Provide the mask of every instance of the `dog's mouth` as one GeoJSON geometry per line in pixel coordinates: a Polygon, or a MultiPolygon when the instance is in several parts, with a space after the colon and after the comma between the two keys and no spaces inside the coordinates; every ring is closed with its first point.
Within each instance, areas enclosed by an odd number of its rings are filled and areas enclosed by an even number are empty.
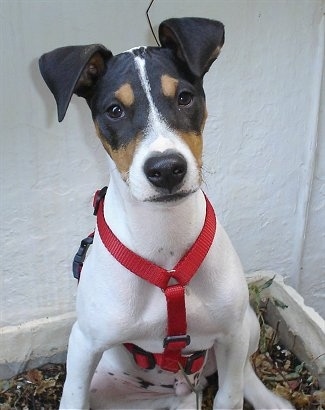
{"type": "Polygon", "coordinates": [[[152,196],[145,200],[145,202],[163,203],[172,202],[176,202],[187,197],[196,191],[195,189],[192,190],[182,191],[171,194],[166,194],[156,195],[152,196]]]}

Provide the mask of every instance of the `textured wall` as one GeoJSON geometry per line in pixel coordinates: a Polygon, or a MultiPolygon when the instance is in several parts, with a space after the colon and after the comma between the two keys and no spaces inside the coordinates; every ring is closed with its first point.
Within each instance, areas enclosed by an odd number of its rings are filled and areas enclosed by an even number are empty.
{"type": "MultiPolygon", "coordinates": [[[[223,53],[205,78],[209,115],[205,136],[205,187],[216,207],[220,220],[226,227],[240,255],[246,270],[272,269],[286,275],[312,306],[325,316],[324,256],[325,252],[324,163],[324,92],[320,94],[324,55],[324,1],[230,1],[180,1],[156,0],[151,13],[153,25],[170,16],[196,15],[219,19],[226,24],[226,41],[223,53]]],[[[103,150],[96,138],[86,104],[74,96],[64,123],[57,124],[54,101],[37,72],[37,59],[42,53],[63,45],[102,42],[115,53],[140,44],[154,44],[146,24],[145,11],[149,1],[138,0],[136,9],[131,0],[55,1],[28,1],[5,0],[0,2],[1,34],[0,116],[1,120],[1,203],[0,326],[18,325],[27,321],[61,314],[73,310],[76,284],[70,272],[71,259],[81,239],[91,231],[95,222],[91,214],[92,193],[108,181],[103,150]]]]}

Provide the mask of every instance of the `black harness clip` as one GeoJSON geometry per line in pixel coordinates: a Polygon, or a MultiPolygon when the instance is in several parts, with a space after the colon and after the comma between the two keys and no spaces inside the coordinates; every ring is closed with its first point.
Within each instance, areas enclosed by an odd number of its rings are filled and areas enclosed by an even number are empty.
{"type": "MultiPolygon", "coordinates": [[[[79,282],[81,272],[86,255],[89,247],[93,242],[94,232],[89,235],[89,236],[82,240],[79,248],[73,260],[72,269],[74,278],[76,278],[79,282]]],[[[98,211],[99,205],[102,199],[106,196],[107,186],[106,186],[96,192],[94,196],[93,203],[94,212],[92,213],[96,216],[98,211]]]]}
{"type": "Polygon", "coordinates": [[[93,239],[94,233],[93,233],[89,235],[89,236],[82,240],[79,248],[73,260],[73,263],[72,268],[74,279],[75,277],[78,281],[80,279],[80,275],[83,265],[89,246],[93,243],[93,239]]]}
{"type": "Polygon", "coordinates": [[[93,210],[93,215],[97,215],[100,202],[105,196],[108,188],[106,185],[105,187],[104,187],[96,192],[94,197],[93,204],[94,212],[93,210]]]}

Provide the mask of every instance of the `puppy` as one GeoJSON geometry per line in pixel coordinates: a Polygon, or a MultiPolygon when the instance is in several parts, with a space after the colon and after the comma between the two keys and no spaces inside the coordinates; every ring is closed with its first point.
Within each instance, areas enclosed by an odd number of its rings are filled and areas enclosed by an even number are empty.
{"type": "Polygon", "coordinates": [[[249,305],[247,285],[240,262],[223,228],[217,223],[213,209],[200,187],[202,179],[202,134],[207,115],[203,85],[203,77],[219,54],[224,42],[224,28],[221,22],[200,18],[167,19],[159,27],[160,47],[138,47],[115,56],[102,45],[71,46],[57,49],[42,56],[40,60],[40,70],[57,103],[59,121],[63,120],[73,92],[87,100],[97,133],[108,155],[110,181],[107,190],[102,190],[95,198],[97,221],[92,248],[83,266],[77,295],[77,319],[70,336],[67,363],[67,374],[60,409],[196,409],[198,404],[197,394],[204,385],[206,377],[218,369],[219,388],[214,401],[214,409],[242,409],[244,397],[257,409],[291,409],[291,405],[265,388],[252,369],[249,357],[257,348],[259,335],[258,321],[249,305]]]}

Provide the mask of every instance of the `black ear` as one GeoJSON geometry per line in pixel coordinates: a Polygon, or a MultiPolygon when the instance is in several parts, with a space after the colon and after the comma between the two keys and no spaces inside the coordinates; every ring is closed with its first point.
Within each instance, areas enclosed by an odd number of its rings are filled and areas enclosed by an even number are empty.
{"type": "Polygon", "coordinates": [[[204,18],[172,18],[162,22],[159,27],[159,38],[162,46],[173,49],[179,59],[186,63],[191,72],[196,76],[201,77],[208,71],[211,65],[217,57],[224,43],[224,26],[221,22],[204,18]]]}
{"type": "Polygon", "coordinates": [[[83,46],[71,46],[59,48],[43,55],[39,60],[39,65],[40,71],[46,83],[53,94],[57,103],[58,115],[58,119],[61,123],[64,117],[73,93],[85,98],[89,98],[92,90],[98,79],[103,73],[105,69],[105,60],[112,58],[112,53],[103,46],[99,44],[94,44],[83,46]]]}

